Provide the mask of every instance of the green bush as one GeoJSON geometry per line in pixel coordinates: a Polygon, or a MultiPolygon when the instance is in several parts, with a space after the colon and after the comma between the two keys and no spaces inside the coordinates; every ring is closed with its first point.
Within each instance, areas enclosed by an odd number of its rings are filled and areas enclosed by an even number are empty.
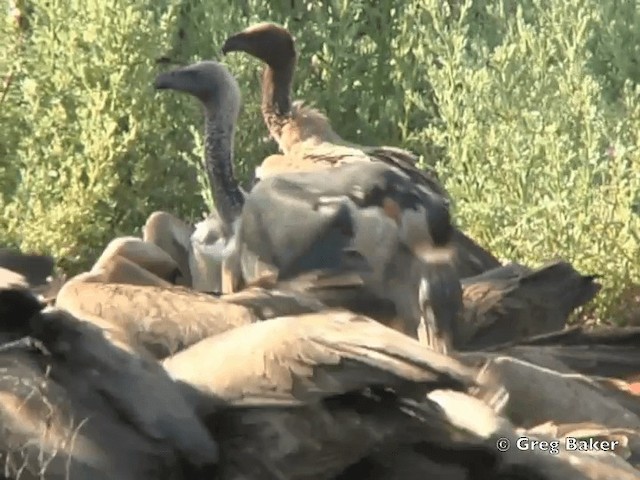
{"type": "MultiPolygon", "coordinates": [[[[359,142],[403,145],[421,154],[424,161],[435,165],[455,200],[457,217],[463,229],[499,256],[535,265],[552,256],[564,256],[582,271],[603,274],[605,287],[600,302],[603,314],[616,314],[624,286],[640,283],[640,157],[639,146],[640,104],[638,53],[640,22],[633,0],[602,2],[594,0],[448,0],[318,2],[249,0],[117,1],[106,7],[100,2],[34,0],[18,6],[28,21],[19,28],[11,15],[4,18],[0,34],[7,40],[0,47],[0,73],[13,79],[0,95],[0,202],[4,212],[0,232],[8,243],[54,253],[71,269],[84,268],[113,235],[136,233],[150,212],[161,208],[192,219],[212,204],[200,172],[201,116],[192,99],[170,94],[155,95],[151,88],[157,57],[166,56],[183,62],[220,57],[219,48],[226,35],[259,20],[283,23],[295,33],[301,56],[294,86],[297,96],[324,110],[343,137],[359,142]]],[[[275,146],[266,136],[259,109],[259,66],[256,60],[237,54],[224,59],[240,79],[245,99],[236,146],[238,171],[244,178],[275,146]]]]}
{"type": "Polygon", "coordinates": [[[156,99],[152,87],[154,59],[164,53],[162,49],[172,44],[171,33],[172,6],[150,1],[131,5],[127,2],[71,1],[36,1],[20,6],[24,21],[21,29],[12,17],[3,17],[3,38],[15,38],[15,43],[3,42],[3,72],[11,72],[12,82],[7,88],[0,114],[3,127],[1,134],[3,223],[1,229],[5,242],[29,249],[52,252],[69,269],[86,267],[111,236],[131,232],[134,226],[139,227],[152,208],[163,207],[187,216],[198,203],[195,169],[180,159],[182,152],[191,145],[191,137],[169,113],[179,109],[179,103],[172,98],[156,99]]]}

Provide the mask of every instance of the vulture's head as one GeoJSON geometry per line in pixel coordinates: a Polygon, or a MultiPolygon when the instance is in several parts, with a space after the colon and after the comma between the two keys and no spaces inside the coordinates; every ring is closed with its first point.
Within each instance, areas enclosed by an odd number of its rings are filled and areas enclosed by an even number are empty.
{"type": "Polygon", "coordinates": [[[249,54],[257,58],[275,69],[288,66],[295,62],[296,56],[294,39],[290,32],[281,26],[271,23],[266,22],[250,26],[246,29],[227,38],[222,48],[222,53],[226,55],[227,53],[241,51],[249,54]]]}
{"type": "Polygon", "coordinates": [[[224,65],[214,61],[203,61],[158,74],[153,85],[158,90],[173,90],[187,93],[197,98],[202,102],[220,109],[228,110],[230,114],[237,115],[240,107],[241,96],[239,87],[235,78],[224,65]]]}

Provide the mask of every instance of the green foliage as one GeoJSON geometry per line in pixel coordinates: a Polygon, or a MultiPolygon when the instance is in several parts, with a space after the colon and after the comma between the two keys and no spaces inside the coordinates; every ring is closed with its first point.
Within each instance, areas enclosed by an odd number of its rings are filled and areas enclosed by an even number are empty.
{"type": "MultiPolygon", "coordinates": [[[[219,49],[226,35],[258,21],[271,20],[285,25],[296,35],[300,56],[294,87],[297,96],[324,111],[344,138],[361,143],[403,145],[421,154],[424,161],[435,165],[456,202],[456,214],[463,229],[500,257],[535,265],[552,256],[566,257],[582,271],[604,274],[603,313],[615,313],[618,296],[627,285],[640,283],[640,160],[638,129],[640,122],[639,58],[640,22],[634,0],[451,0],[444,2],[433,0],[364,0],[309,2],[298,0],[202,0],[126,1],[32,0],[19,6],[25,20],[20,27],[10,15],[1,24],[0,74],[13,80],[0,93],[0,202],[4,212],[0,232],[6,241],[26,248],[53,252],[73,268],[85,267],[113,235],[135,233],[154,209],[165,209],[189,220],[212,205],[201,170],[201,115],[192,99],[169,93],[156,96],[151,87],[161,55],[186,63],[201,58],[220,58],[219,49]]],[[[259,116],[259,62],[244,55],[232,54],[224,59],[242,83],[244,102],[236,143],[237,167],[244,179],[266,155],[276,151],[259,116]]]]}
{"type": "MultiPolygon", "coordinates": [[[[436,1],[425,11],[410,16],[412,22],[433,27],[420,29],[440,67],[430,70],[430,80],[435,90],[442,123],[423,130],[425,135],[446,148],[447,154],[439,166],[458,207],[458,214],[467,231],[503,257],[536,264],[542,257],[562,256],[573,261],[580,270],[603,274],[606,288],[601,305],[614,306],[616,295],[631,283],[640,282],[640,219],[636,208],[640,186],[640,156],[637,127],[640,113],[638,77],[630,61],[635,44],[625,44],[612,35],[608,37],[619,49],[627,48],[627,54],[614,52],[601,33],[614,23],[621,27],[634,19],[623,5],[618,9],[590,0],[553,1],[464,3],[455,16],[437,7],[436,1]],[[603,64],[610,64],[617,75],[602,71],[603,64]],[[491,18],[491,22],[476,21],[484,16],[491,18]]],[[[632,41],[632,34],[624,42],[632,41]]]]}
{"type": "Polygon", "coordinates": [[[142,224],[152,208],[161,207],[187,215],[198,202],[195,169],[179,160],[181,152],[190,146],[191,138],[168,113],[177,110],[179,105],[172,97],[158,103],[153,91],[154,58],[162,54],[161,46],[171,44],[169,21],[172,17],[172,5],[160,5],[156,2],[145,3],[84,1],[37,1],[19,6],[26,21],[20,28],[12,17],[3,17],[4,39],[13,38],[15,43],[5,42],[3,72],[11,72],[12,79],[0,108],[3,182],[2,194],[3,222],[0,229],[5,242],[29,249],[52,252],[68,266],[85,266],[112,236],[125,233],[142,224]]]}

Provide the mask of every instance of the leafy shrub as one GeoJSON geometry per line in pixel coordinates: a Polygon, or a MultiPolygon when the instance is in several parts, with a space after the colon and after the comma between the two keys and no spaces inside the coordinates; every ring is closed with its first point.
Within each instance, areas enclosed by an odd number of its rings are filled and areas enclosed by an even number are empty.
{"type": "Polygon", "coordinates": [[[191,145],[191,136],[180,128],[181,121],[169,115],[179,109],[178,99],[166,98],[161,102],[155,100],[152,85],[155,58],[162,54],[162,45],[171,45],[171,6],[150,2],[119,2],[80,1],[60,2],[36,1],[18,6],[24,20],[21,27],[11,16],[3,18],[3,38],[15,38],[15,43],[5,42],[2,69],[12,75],[1,107],[2,193],[3,222],[0,230],[6,242],[30,249],[52,252],[68,267],[85,267],[112,236],[131,232],[132,227],[141,225],[151,209],[160,206],[187,216],[198,202],[195,169],[179,159],[182,151],[191,145]]]}
{"type": "Polygon", "coordinates": [[[427,9],[432,15],[416,12],[406,18],[421,25],[432,25],[431,29],[420,29],[441,67],[429,71],[442,123],[424,130],[424,134],[446,148],[447,156],[439,165],[454,198],[458,199],[458,213],[468,232],[502,256],[536,264],[540,258],[560,255],[573,261],[583,271],[604,274],[605,289],[601,304],[610,308],[624,286],[640,281],[640,221],[637,202],[640,194],[640,156],[637,127],[640,113],[638,69],[629,62],[636,48],[637,29],[628,24],[638,18],[628,14],[631,3],[615,2],[619,7],[588,0],[552,1],[467,3],[461,6],[456,19],[435,7],[427,9]],[[622,41],[611,32],[614,24],[617,33],[632,32],[622,41]]]}
{"type": "MultiPolygon", "coordinates": [[[[285,24],[296,36],[301,57],[294,85],[297,96],[324,110],[343,137],[362,143],[401,144],[421,154],[425,162],[434,164],[455,200],[457,217],[464,230],[501,257],[535,265],[552,256],[564,256],[582,271],[603,274],[605,289],[600,300],[603,315],[622,311],[619,298],[626,286],[640,283],[640,157],[637,125],[640,120],[639,49],[640,23],[633,0],[602,2],[594,0],[436,0],[320,2],[247,0],[235,1],[129,2],[118,0],[108,7],[94,0],[67,4],[34,0],[30,6],[20,5],[30,22],[22,34],[9,16],[3,25],[3,38],[15,38],[0,47],[2,73],[13,70],[13,84],[0,107],[0,176],[5,223],[0,230],[10,242],[64,256],[72,266],[81,266],[114,235],[135,232],[153,209],[163,208],[190,219],[212,204],[199,169],[202,121],[194,101],[174,94],[153,95],[151,81],[158,69],[153,60],[163,55],[186,62],[202,58],[220,58],[219,49],[226,35],[257,21],[270,20],[285,24]]],[[[224,59],[238,76],[245,95],[236,146],[238,171],[244,178],[276,146],[266,138],[259,110],[259,63],[237,53],[224,59]]]]}

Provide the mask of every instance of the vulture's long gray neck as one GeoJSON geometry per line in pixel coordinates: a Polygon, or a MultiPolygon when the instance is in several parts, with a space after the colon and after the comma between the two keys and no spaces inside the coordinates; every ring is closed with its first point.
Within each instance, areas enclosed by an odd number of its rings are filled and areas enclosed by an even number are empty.
{"type": "Polygon", "coordinates": [[[240,216],[244,201],[244,197],[234,173],[233,162],[233,148],[235,124],[218,110],[214,111],[205,106],[205,166],[211,187],[215,206],[223,223],[231,234],[234,221],[240,216]]]}
{"type": "Polygon", "coordinates": [[[290,116],[292,104],[291,93],[295,64],[295,59],[282,68],[275,69],[267,64],[263,70],[262,91],[262,112],[265,118],[275,117],[281,121],[290,116]]]}

